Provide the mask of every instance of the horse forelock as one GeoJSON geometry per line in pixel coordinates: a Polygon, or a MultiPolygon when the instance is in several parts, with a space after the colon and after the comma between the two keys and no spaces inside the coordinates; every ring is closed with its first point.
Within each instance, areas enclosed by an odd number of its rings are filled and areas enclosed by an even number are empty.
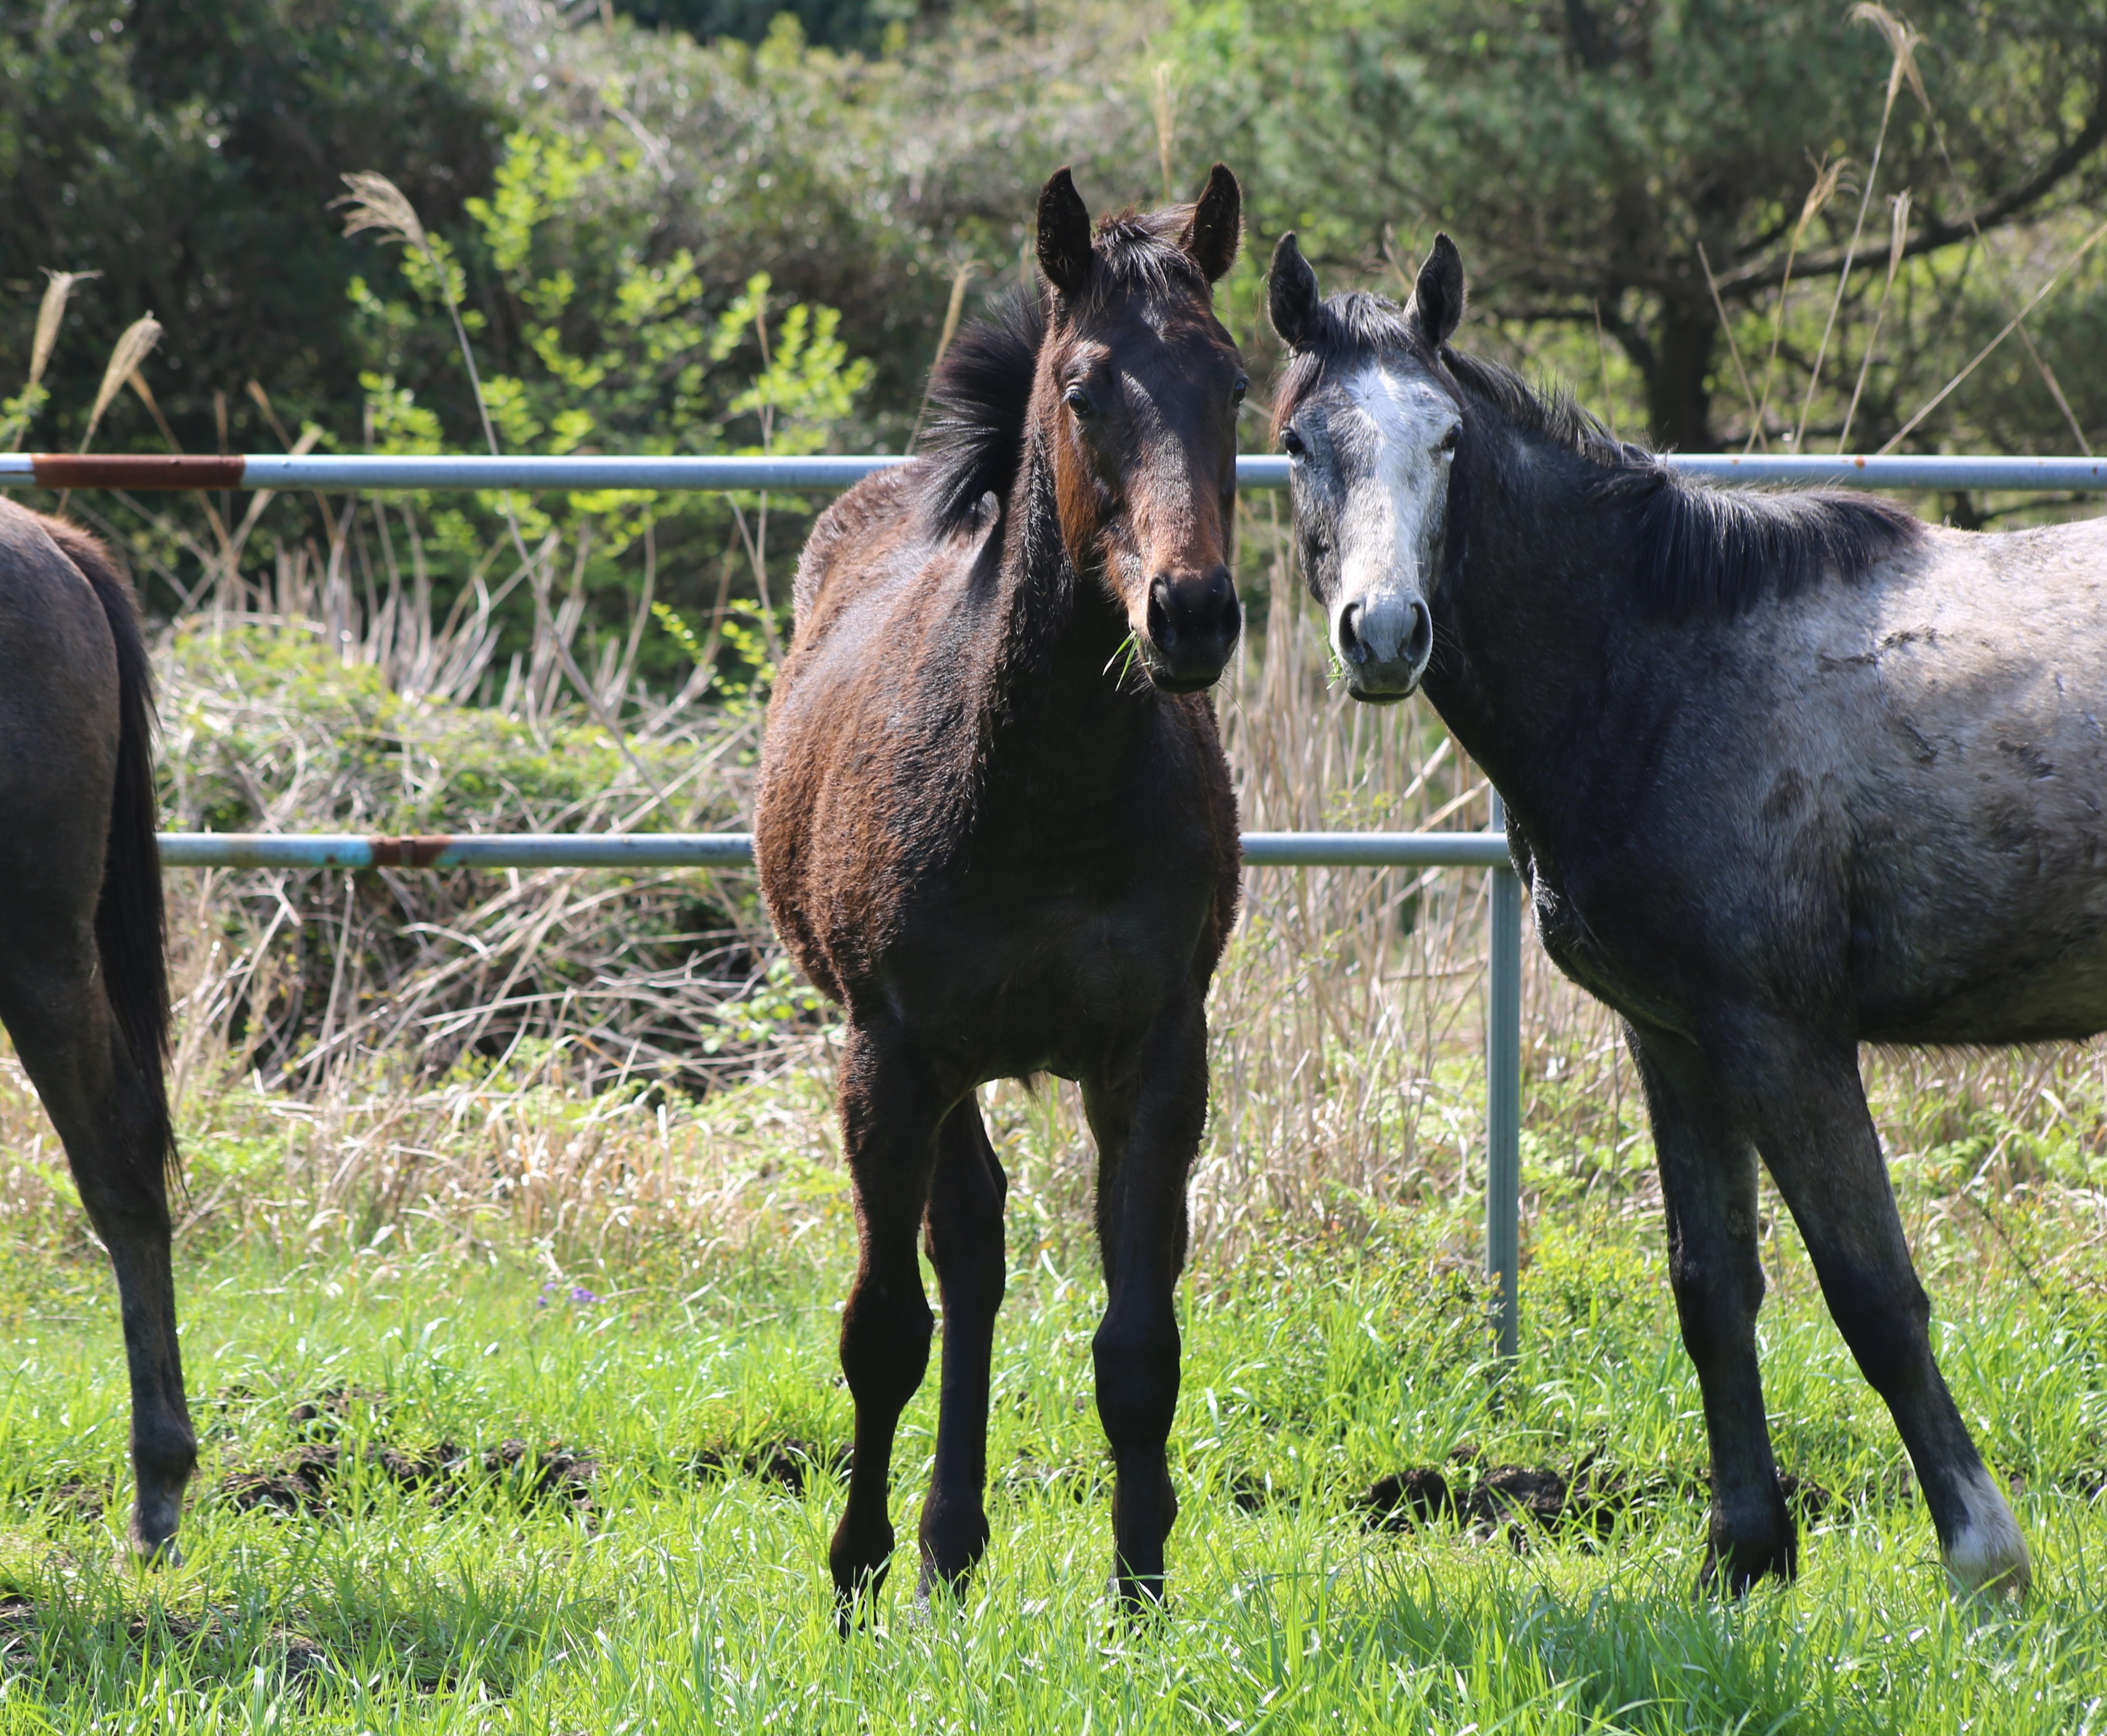
{"type": "Polygon", "coordinates": [[[1292,352],[1274,394],[1270,437],[1277,441],[1297,410],[1315,388],[1328,378],[1349,376],[1372,363],[1402,357],[1437,370],[1438,366],[1410,325],[1404,308],[1372,292],[1351,291],[1333,295],[1320,304],[1314,328],[1292,352]]]}
{"type": "Polygon", "coordinates": [[[1116,294],[1138,294],[1154,300],[1195,297],[1202,307],[1211,310],[1211,288],[1199,266],[1181,243],[1193,220],[1195,207],[1188,203],[1145,212],[1130,208],[1099,219],[1094,240],[1092,267],[1083,287],[1077,312],[1085,317],[1099,312],[1116,294]]]}

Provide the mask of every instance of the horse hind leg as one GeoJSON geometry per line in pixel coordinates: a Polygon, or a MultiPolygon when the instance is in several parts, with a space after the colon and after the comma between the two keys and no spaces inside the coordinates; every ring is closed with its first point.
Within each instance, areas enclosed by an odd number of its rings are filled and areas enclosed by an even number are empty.
{"type": "Polygon", "coordinates": [[[116,1277],[130,1380],[135,1501],[128,1534],[135,1555],[146,1563],[173,1563],[184,1487],[195,1465],[195,1440],[186,1402],[177,1330],[163,1116],[156,1096],[119,1033],[97,972],[95,942],[86,911],[70,919],[15,904],[0,931],[0,1016],[61,1138],[84,1206],[109,1254],[116,1277]]]}
{"type": "Polygon", "coordinates": [[[1790,1580],[1797,1566],[1795,1528],[1779,1490],[1763,1394],[1754,1330],[1765,1285],[1757,1249],[1757,1174],[1755,1150],[1726,1117],[1700,1056],[1674,1039],[1627,1030],[1646,1092],[1667,1218],[1672,1285],[1685,1345],[1699,1375],[1713,1466],[1712,1505],[1700,1590],[1722,1588],[1737,1596],[1766,1575],[1790,1580]]]}
{"type": "Polygon", "coordinates": [[[1963,1593],[2023,1597],[2031,1585],[2031,1559],[2010,1506],[1985,1466],[1936,1364],[1929,1335],[1930,1303],[1916,1274],[1850,1043],[1822,1045],[1798,1031],[1786,1031],[1765,1045],[1760,1075],[1769,1085],[1750,1104],[1758,1144],[1809,1250],[1826,1303],[1864,1375],[1885,1402],[1908,1450],[1938,1533],[1947,1570],[1963,1593]]]}
{"type": "Polygon", "coordinates": [[[934,1323],[922,1285],[916,1243],[929,1195],[937,1130],[946,1108],[903,1042],[852,1028],[842,1056],[838,1101],[859,1228],[859,1262],[842,1316],[839,1357],[855,1407],[854,1443],[847,1502],[833,1537],[829,1555],[841,1627],[847,1632],[860,1598],[875,1599],[885,1580],[895,1540],[888,1511],[891,1460],[899,1416],[924,1377],[934,1323]]]}
{"type": "Polygon", "coordinates": [[[1003,1217],[1007,1180],[990,1142],[977,1101],[969,1095],[952,1110],[941,1127],[927,1214],[926,1246],[940,1285],[943,1309],[940,1411],[933,1474],[919,1524],[920,1595],[926,1598],[938,1583],[958,1588],[984,1553],[991,1534],[985,1505],[990,1370],[995,1321],[1006,1288],[1003,1217]]]}

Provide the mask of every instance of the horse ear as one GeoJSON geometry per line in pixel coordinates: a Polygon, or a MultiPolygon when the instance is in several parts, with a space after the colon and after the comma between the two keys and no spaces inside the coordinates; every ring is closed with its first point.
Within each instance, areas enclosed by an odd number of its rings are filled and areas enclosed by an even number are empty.
{"type": "Polygon", "coordinates": [[[1464,273],[1459,252],[1446,233],[1439,233],[1421,269],[1407,316],[1430,349],[1438,350],[1453,334],[1462,317],[1466,296],[1464,273]]]}
{"type": "Polygon", "coordinates": [[[1073,185],[1069,167],[1064,166],[1057,170],[1043,187],[1037,206],[1037,256],[1041,271],[1059,292],[1071,295],[1081,288],[1088,275],[1092,253],[1089,214],[1073,185]]]}
{"type": "Polygon", "coordinates": [[[1241,240],[1241,194],[1235,177],[1222,163],[1214,164],[1206,185],[1195,204],[1191,219],[1180,238],[1180,246],[1191,256],[1209,283],[1220,280],[1235,262],[1241,240]]]}
{"type": "Polygon", "coordinates": [[[1292,351],[1308,348],[1316,338],[1322,312],[1319,285],[1313,268],[1300,251],[1295,232],[1290,231],[1281,236],[1274,253],[1269,270],[1269,316],[1275,331],[1292,351]]]}

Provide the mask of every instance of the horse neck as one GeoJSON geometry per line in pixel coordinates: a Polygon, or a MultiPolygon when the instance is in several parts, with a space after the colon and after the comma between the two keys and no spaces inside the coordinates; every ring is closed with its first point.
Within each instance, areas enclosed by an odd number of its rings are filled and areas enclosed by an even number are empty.
{"type": "Polygon", "coordinates": [[[1137,674],[1122,678],[1120,663],[1128,626],[1096,577],[1077,571],[1061,536],[1051,464],[1035,436],[1013,489],[995,584],[995,617],[982,688],[984,787],[1030,787],[1036,803],[1090,805],[1103,800],[1109,780],[1125,765],[1143,736],[1157,702],[1156,691],[1137,674]]]}
{"type": "Polygon", "coordinates": [[[1471,404],[1483,434],[1459,455],[1452,478],[1443,578],[1435,599],[1436,650],[1423,682],[1428,697],[1466,751],[1485,768],[1510,804],[1521,812],[1572,796],[1564,751],[1582,702],[1603,681],[1603,644],[1619,609],[1615,586],[1629,568],[1630,528],[1620,507],[1590,484],[1590,464],[1540,434],[1515,428],[1489,407],[1471,404]]]}

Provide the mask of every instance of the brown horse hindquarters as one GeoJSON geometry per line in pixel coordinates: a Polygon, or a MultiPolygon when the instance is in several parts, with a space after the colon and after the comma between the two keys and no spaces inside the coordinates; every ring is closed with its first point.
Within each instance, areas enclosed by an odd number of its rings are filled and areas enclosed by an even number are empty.
{"type": "Polygon", "coordinates": [[[896,927],[896,904],[917,877],[935,871],[970,791],[962,771],[901,802],[892,792],[943,734],[941,702],[928,692],[950,678],[946,669],[930,670],[931,597],[960,583],[973,551],[918,536],[910,509],[896,499],[905,475],[895,469],[865,480],[820,515],[798,566],[794,637],[772,693],[755,799],[757,862],[764,900],[794,962],[829,997],[853,1009],[876,943],[896,927]]]}
{"type": "Polygon", "coordinates": [[[0,501],[0,1016],[65,1148],[83,1203],[110,1254],[119,1285],[133,1404],[133,1444],[137,1490],[130,1540],[143,1559],[171,1552],[183,1487],[195,1459],[177,1345],[164,1160],[170,1151],[159,1050],[166,1005],[160,954],[159,868],[137,781],[147,776],[144,666],[128,592],[100,550],[77,531],[0,501]]]}

